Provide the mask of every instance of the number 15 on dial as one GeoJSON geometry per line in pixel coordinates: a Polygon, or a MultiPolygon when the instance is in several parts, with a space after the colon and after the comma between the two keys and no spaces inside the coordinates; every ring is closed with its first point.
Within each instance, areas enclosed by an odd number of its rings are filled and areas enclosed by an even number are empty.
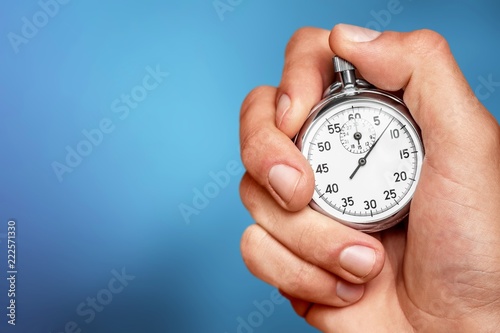
{"type": "Polygon", "coordinates": [[[324,99],[312,112],[296,139],[297,145],[309,162],[315,175],[315,190],[311,203],[312,207],[342,223],[367,232],[373,232],[385,229],[397,223],[408,214],[410,203],[419,180],[424,151],[418,128],[403,103],[398,98],[379,90],[354,86],[346,88],[344,83],[344,88],[338,95],[333,94],[324,99]]]}

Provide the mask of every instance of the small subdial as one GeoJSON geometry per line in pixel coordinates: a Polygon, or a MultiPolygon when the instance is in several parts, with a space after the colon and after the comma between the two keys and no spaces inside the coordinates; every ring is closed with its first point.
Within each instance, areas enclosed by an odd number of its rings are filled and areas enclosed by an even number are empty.
{"type": "Polygon", "coordinates": [[[348,151],[355,154],[361,154],[367,152],[376,140],[376,133],[374,128],[372,124],[368,121],[361,118],[356,118],[350,120],[344,124],[341,130],[340,135],[340,140],[344,148],[348,151]]]}

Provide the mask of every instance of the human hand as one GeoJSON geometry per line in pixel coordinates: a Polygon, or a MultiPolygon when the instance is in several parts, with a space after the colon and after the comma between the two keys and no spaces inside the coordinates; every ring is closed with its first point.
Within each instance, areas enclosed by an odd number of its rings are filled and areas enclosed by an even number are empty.
{"type": "Polygon", "coordinates": [[[476,98],[459,69],[445,40],[433,31],[418,31],[409,33],[379,32],[339,24],[331,32],[312,28],[301,29],[293,37],[287,47],[282,81],[279,88],[260,87],[251,92],[242,105],[240,134],[242,158],[247,170],[240,187],[242,200],[256,222],[245,231],[241,244],[242,255],[250,271],[258,277],[280,289],[290,300],[296,312],[317,328],[325,332],[497,332],[500,324],[500,127],[494,118],[476,98]],[[314,179],[311,167],[290,139],[297,133],[314,104],[320,100],[323,91],[332,81],[331,57],[335,54],[353,63],[366,80],[382,89],[392,91],[404,90],[404,100],[421,129],[426,152],[420,180],[413,199],[408,222],[377,234],[367,235],[336,222],[308,207],[314,188],[314,179]]]}

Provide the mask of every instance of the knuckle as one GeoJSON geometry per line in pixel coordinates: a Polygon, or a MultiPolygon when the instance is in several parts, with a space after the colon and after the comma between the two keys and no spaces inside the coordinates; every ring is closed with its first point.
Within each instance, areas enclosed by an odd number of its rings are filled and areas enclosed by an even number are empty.
{"type": "Polygon", "coordinates": [[[247,173],[246,172],[240,183],[239,191],[240,193],[240,197],[244,206],[249,212],[253,212],[258,206],[256,198],[256,191],[252,190],[253,186],[252,187],[253,183],[250,177],[252,177],[247,173]]]}
{"type": "Polygon", "coordinates": [[[276,94],[276,88],[267,86],[261,86],[252,90],[245,99],[242,105],[240,116],[240,145],[243,164],[248,168],[249,164],[256,155],[268,141],[272,139],[272,130],[268,124],[260,123],[256,122],[255,117],[257,112],[261,112],[263,111],[256,106],[257,102],[264,98],[269,99],[270,96],[276,94]]]}
{"type": "Polygon", "coordinates": [[[339,268],[339,264],[337,259],[341,248],[339,243],[335,242],[331,242],[331,237],[332,231],[319,224],[311,222],[307,227],[302,230],[297,244],[297,255],[307,261],[313,263],[322,267],[326,270],[332,272],[338,272],[339,268]]]}
{"type": "MultiPolygon", "coordinates": [[[[253,163],[259,155],[259,152],[262,151],[262,147],[268,146],[273,139],[273,132],[271,128],[265,127],[259,127],[261,126],[251,129],[242,136],[241,141],[241,156],[243,164],[247,167],[256,163],[253,163]]],[[[260,174],[259,170],[255,170],[259,174],[260,174]]],[[[261,166],[263,164],[258,164],[261,166]]]]}
{"type": "Polygon", "coordinates": [[[241,109],[240,112],[240,122],[242,122],[243,124],[245,118],[247,117],[250,112],[255,101],[270,93],[274,93],[275,88],[270,86],[258,86],[250,91],[242,103],[241,109]]]}
{"type": "Polygon", "coordinates": [[[311,27],[301,27],[295,31],[290,39],[290,42],[294,42],[304,40],[311,36],[313,34],[317,31],[317,28],[311,27]]]}
{"type": "Polygon", "coordinates": [[[437,53],[443,53],[447,54],[450,53],[449,45],[446,39],[440,34],[432,30],[426,29],[411,32],[409,40],[414,52],[425,56],[429,55],[433,55],[437,53]]]}
{"type": "Polygon", "coordinates": [[[302,27],[295,31],[288,43],[285,50],[285,55],[289,54],[295,50],[298,44],[302,44],[310,42],[311,40],[315,40],[315,38],[318,34],[326,32],[325,30],[313,27],[302,27]]]}
{"type": "Polygon", "coordinates": [[[251,248],[251,243],[254,233],[255,225],[250,225],[250,226],[246,228],[242,235],[240,243],[240,250],[245,261],[252,253],[251,248]]]}
{"type": "MultiPolygon", "coordinates": [[[[311,240],[316,239],[317,233],[317,224],[311,221],[307,221],[307,223],[302,230],[299,237],[297,244],[297,251],[299,256],[307,260],[310,259],[309,249],[311,248],[311,244],[315,249],[318,247],[318,243],[311,243],[311,240]]],[[[316,251],[314,251],[312,259],[316,260],[316,251]]]]}
{"type": "Polygon", "coordinates": [[[265,189],[260,185],[248,174],[246,174],[240,184],[240,192],[241,200],[246,209],[247,209],[254,220],[259,226],[266,226],[273,225],[280,222],[283,218],[280,210],[276,210],[276,208],[269,207],[269,203],[273,200],[265,189]]]}
{"type": "Polygon", "coordinates": [[[317,281],[317,277],[315,273],[314,266],[306,262],[302,262],[297,269],[291,272],[285,283],[287,284],[285,290],[291,295],[297,297],[312,296],[313,292],[311,288],[317,281]]]}
{"type": "Polygon", "coordinates": [[[241,239],[240,245],[240,249],[244,263],[251,272],[255,275],[257,265],[261,261],[257,254],[259,253],[258,249],[264,242],[267,236],[267,235],[258,225],[254,224],[248,227],[244,232],[241,239]]]}
{"type": "MultiPolygon", "coordinates": [[[[500,161],[500,126],[497,122],[494,117],[491,113],[486,113],[487,119],[481,123],[483,124],[480,129],[476,135],[475,139],[488,143],[484,145],[484,152],[485,158],[494,159],[500,161]]],[[[500,167],[500,163],[495,164],[500,167]]]]}

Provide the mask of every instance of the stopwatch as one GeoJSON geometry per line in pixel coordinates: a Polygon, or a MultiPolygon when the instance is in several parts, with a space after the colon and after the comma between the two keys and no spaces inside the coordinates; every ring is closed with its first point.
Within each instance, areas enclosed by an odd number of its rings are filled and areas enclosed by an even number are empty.
{"type": "Polygon", "coordinates": [[[376,88],[364,80],[356,77],[356,70],[352,64],[340,57],[333,58],[336,80],[325,92],[323,98],[311,111],[302,128],[295,138],[295,143],[312,167],[315,177],[315,189],[310,205],[314,209],[348,226],[369,233],[383,230],[392,227],[408,215],[411,201],[419,180],[424,154],[424,150],[419,129],[403,101],[393,94],[376,88]]]}

